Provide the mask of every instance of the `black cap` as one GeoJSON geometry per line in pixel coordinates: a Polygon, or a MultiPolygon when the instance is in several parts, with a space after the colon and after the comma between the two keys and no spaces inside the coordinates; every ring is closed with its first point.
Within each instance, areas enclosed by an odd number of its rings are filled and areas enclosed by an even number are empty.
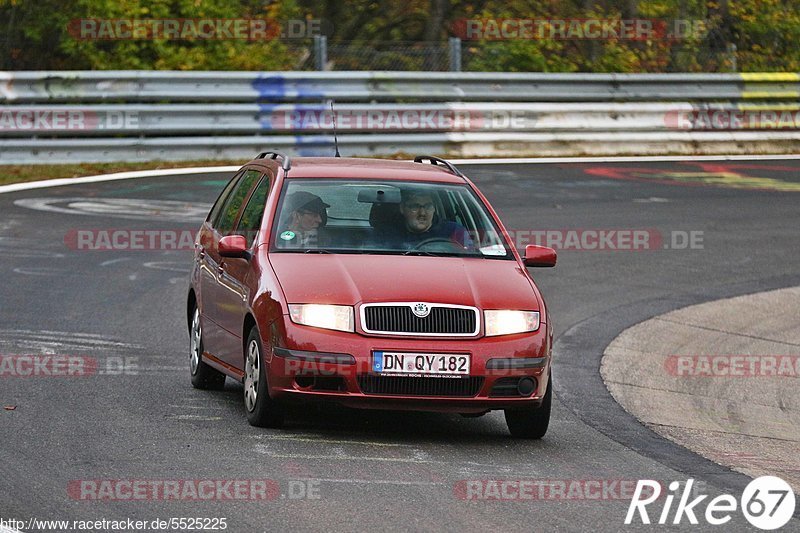
{"type": "Polygon", "coordinates": [[[330,205],[322,201],[320,197],[306,191],[298,191],[288,196],[288,204],[290,207],[290,211],[294,211],[301,209],[322,215],[326,215],[326,208],[330,207],[330,205]]]}

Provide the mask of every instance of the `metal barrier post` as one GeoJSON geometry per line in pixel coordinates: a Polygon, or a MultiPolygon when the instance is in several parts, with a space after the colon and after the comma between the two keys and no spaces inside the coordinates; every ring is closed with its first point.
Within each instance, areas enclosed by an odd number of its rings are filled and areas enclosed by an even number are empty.
{"type": "Polygon", "coordinates": [[[314,45],[315,65],[317,71],[327,71],[327,36],[314,36],[314,45]]]}
{"type": "Polygon", "coordinates": [[[727,49],[731,65],[732,72],[738,72],[737,57],[737,46],[733,43],[729,43],[727,49]]]}
{"type": "Polygon", "coordinates": [[[455,72],[460,72],[462,69],[461,56],[461,40],[456,37],[449,37],[449,44],[450,60],[449,64],[450,66],[450,71],[455,72]]]}

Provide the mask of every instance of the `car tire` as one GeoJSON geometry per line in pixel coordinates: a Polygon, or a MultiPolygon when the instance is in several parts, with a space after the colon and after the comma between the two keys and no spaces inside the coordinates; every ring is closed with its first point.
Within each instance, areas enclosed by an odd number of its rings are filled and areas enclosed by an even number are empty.
{"type": "Polygon", "coordinates": [[[199,309],[196,306],[193,315],[192,323],[190,327],[190,357],[189,364],[190,368],[191,382],[194,388],[206,390],[222,390],[224,386],[226,376],[210,366],[202,360],[203,346],[203,340],[199,309]]]}
{"type": "Polygon", "coordinates": [[[505,409],[505,417],[508,428],[512,436],[516,438],[533,439],[539,439],[543,438],[547,431],[550,419],[552,398],[552,380],[550,376],[544,397],[540,406],[535,408],[521,409],[505,409]]]}
{"type": "Polygon", "coordinates": [[[284,415],[282,408],[270,397],[267,381],[267,372],[263,360],[263,349],[259,333],[256,327],[252,327],[245,346],[244,401],[249,424],[256,427],[264,427],[273,428],[283,425],[284,415]]]}

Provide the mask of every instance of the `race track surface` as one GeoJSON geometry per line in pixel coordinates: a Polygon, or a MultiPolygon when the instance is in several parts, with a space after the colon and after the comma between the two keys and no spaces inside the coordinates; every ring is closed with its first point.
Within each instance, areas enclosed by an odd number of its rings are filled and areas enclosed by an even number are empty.
{"type": "MultiPolygon", "coordinates": [[[[194,391],[189,382],[185,306],[191,250],[86,251],[76,241],[77,230],[195,230],[230,174],[210,174],[78,185],[0,195],[0,355],[56,354],[96,359],[98,372],[81,377],[0,377],[0,406],[16,409],[0,411],[0,517],[76,520],[113,519],[227,518],[228,531],[319,530],[391,530],[608,531],[645,529],[622,525],[630,498],[611,488],[602,499],[549,497],[532,501],[465,500],[463,489],[469,480],[506,479],[554,480],[584,487],[589,479],[611,484],[648,478],[666,482],[696,478],[708,494],[739,493],[749,480],[658,437],[621,409],[608,394],[598,372],[602,351],[624,328],[669,310],[714,299],[800,284],[800,161],[742,161],[727,163],[610,163],[461,166],[497,209],[506,226],[524,240],[543,230],[567,238],[566,230],[648,230],[654,250],[561,250],[556,269],[530,270],[545,295],[556,329],[554,415],[546,439],[535,443],[510,439],[501,412],[470,420],[456,415],[359,411],[335,407],[296,409],[284,430],[255,429],[246,423],[239,385],[229,380],[223,392],[194,391]],[[86,500],[73,488],[83,480],[275,480],[281,492],[269,501],[86,500]],[[313,498],[297,498],[299,482],[312,489],[313,498]],[[695,248],[683,246],[686,235],[695,235],[695,248]]],[[[747,530],[750,525],[737,513],[725,530],[747,530]]],[[[702,525],[686,528],[699,531],[712,529],[702,525]]],[[[650,516],[657,521],[661,504],[650,516]]]]}

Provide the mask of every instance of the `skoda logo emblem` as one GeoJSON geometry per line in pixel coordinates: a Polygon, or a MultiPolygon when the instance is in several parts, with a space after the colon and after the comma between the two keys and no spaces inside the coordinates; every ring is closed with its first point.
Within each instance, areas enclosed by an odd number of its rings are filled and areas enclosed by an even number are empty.
{"type": "Polygon", "coordinates": [[[430,309],[428,305],[424,303],[416,303],[412,308],[414,315],[418,317],[423,318],[429,315],[430,309]]]}

